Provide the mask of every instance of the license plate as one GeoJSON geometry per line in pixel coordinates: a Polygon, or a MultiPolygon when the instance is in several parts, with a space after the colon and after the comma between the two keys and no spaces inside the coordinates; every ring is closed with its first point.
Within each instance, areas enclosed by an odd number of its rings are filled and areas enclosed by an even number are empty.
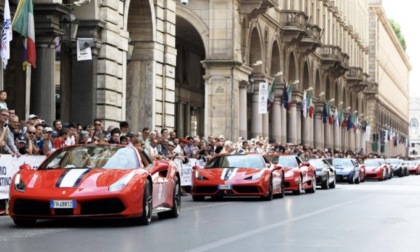
{"type": "Polygon", "coordinates": [[[232,189],[232,185],[222,184],[220,185],[218,185],[218,189],[224,190],[228,190],[232,189]]]}
{"type": "Polygon", "coordinates": [[[50,208],[59,209],[71,209],[76,207],[76,201],[74,200],[51,200],[50,203],[50,208]]]}

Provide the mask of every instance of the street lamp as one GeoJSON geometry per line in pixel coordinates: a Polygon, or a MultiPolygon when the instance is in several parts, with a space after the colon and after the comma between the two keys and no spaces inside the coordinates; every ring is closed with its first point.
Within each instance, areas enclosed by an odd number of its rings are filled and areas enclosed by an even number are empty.
{"type": "Polygon", "coordinates": [[[78,28],[79,22],[74,15],[75,14],[70,13],[63,16],[60,21],[60,28],[65,31],[64,32],[61,41],[68,42],[74,42],[76,39],[78,28]]]}

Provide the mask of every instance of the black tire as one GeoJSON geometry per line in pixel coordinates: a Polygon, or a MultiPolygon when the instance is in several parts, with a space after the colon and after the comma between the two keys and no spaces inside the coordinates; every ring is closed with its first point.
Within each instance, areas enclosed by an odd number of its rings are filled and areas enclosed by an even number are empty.
{"type": "Polygon", "coordinates": [[[355,180],[355,184],[360,184],[361,180],[360,175],[361,175],[359,171],[359,174],[357,178],[355,180]]]}
{"type": "Polygon", "coordinates": [[[173,206],[170,211],[158,213],[158,217],[161,218],[176,218],[179,216],[181,209],[181,196],[180,183],[178,177],[175,176],[174,179],[174,183],[173,202],[173,206]]]}
{"type": "Polygon", "coordinates": [[[36,222],[36,219],[13,219],[14,222],[16,226],[25,227],[31,227],[35,226],[36,222]]]}
{"type": "Polygon", "coordinates": [[[281,187],[281,193],[277,196],[280,198],[284,198],[285,194],[285,188],[284,181],[284,177],[282,178],[281,187]]]}
{"type": "MultiPolygon", "coordinates": [[[[308,193],[315,193],[316,191],[316,177],[315,177],[314,177],[311,182],[312,186],[310,189],[306,189],[305,192],[308,193]]],[[[313,175],[315,176],[315,174],[313,175]]]]}
{"type": "Polygon", "coordinates": [[[205,197],[206,196],[192,196],[193,201],[204,201],[205,197]]]}
{"type": "Polygon", "coordinates": [[[329,189],[330,184],[329,183],[329,175],[327,172],[326,180],[322,182],[321,186],[323,190],[324,189],[329,189]]]}
{"type": "Polygon", "coordinates": [[[335,188],[336,186],[336,176],[334,173],[334,178],[333,182],[330,183],[329,187],[331,188],[335,188]]]}
{"type": "Polygon", "coordinates": [[[354,184],[355,183],[354,174],[353,172],[351,179],[350,177],[348,180],[349,184],[354,184]]]}
{"type": "Polygon", "coordinates": [[[271,201],[273,198],[273,187],[272,176],[270,179],[269,190],[269,192],[267,196],[261,196],[261,199],[267,201],[271,201]]]}
{"type": "Polygon", "coordinates": [[[300,176],[298,187],[298,189],[293,191],[293,194],[296,195],[300,195],[302,190],[302,179],[300,176]]]}
{"type": "Polygon", "coordinates": [[[151,221],[152,217],[153,204],[152,199],[153,199],[152,194],[152,190],[150,181],[147,179],[145,184],[144,186],[143,199],[142,204],[143,212],[142,216],[139,217],[132,220],[133,224],[138,225],[149,225],[151,221]]]}

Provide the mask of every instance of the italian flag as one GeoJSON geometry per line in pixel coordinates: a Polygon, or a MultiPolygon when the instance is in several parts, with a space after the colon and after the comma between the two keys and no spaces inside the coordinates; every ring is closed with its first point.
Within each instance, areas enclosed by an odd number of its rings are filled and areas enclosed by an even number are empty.
{"type": "Polygon", "coordinates": [[[33,68],[36,68],[36,60],[35,37],[34,17],[33,8],[33,0],[20,0],[15,13],[12,24],[12,29],[20,34],[24,37],[24,53],[23,58],[24,62],[23,64],[25,69],[27,63],[31,64],[33,68]]]}

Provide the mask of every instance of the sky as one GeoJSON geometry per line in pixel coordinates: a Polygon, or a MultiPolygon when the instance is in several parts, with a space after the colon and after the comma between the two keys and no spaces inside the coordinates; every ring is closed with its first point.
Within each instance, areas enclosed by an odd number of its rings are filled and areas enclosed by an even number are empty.
{"type": "Polygon", "coordinates": [[[400,25],[402,33],[405,39],[407,48],[406,51],[407,54],[412,67],[412,69],[409,75],[409,97],[420,96],[420,37],[418,33],[419,30],[418,25],[418,17],[419,13],[418,11],[420,4],[417,0],[382,0],[382,4],[386,15],[389,19],[393,19],[397,23],[400,25]]]}

